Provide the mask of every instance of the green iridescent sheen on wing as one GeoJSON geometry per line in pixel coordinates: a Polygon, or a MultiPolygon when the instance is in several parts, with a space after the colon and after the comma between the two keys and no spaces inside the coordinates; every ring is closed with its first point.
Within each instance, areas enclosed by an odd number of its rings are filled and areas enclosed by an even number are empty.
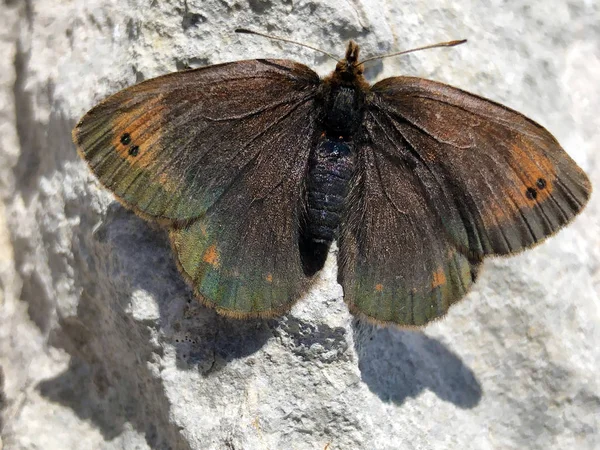
{"type": "MultiPolygon", "coordinates": [[[[231,228],[210,225],[210,219],[201,218],[184,228],[170,231],[170,236],[180,269],[205,304],[215,308],[221,313],[235,317],[268,316],[285,311],[293,303],[289,300],[298,298],[305,286],[301,281],[303,277],[298,262],[275,252],[274,258],[264,254],[262,258],[249,258],[246,243],[241,243],[235,239],[228,239],[231,228]]],[[[260,243],[269,247],[265,235],[265,242],[260,243]]]]}
{"type": "Polygon", "coordinates": [[[340,279],[343,286],[345,298],[351,310],[377,322],[392,323],[403,326],[421,326],[446,314],[450,306],[465,296],[476,278],[476,266],[469,262],[465,256],[457,252],[451,252],[445,261],[439,259],[437,269],[433,261],[428,262],[429,271],[415,263],[411,269],[404,266],[378,265],[374,260],[348,261],[341,266],[340,279]]]}

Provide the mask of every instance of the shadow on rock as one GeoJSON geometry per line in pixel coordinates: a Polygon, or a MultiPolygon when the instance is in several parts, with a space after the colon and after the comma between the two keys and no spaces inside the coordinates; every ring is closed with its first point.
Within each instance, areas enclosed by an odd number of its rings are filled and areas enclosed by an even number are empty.
{"type": "MultiPolygon", "coordinates": [[[[73,279],[78,285],[75,290],[81,292],[76,314],[61,318],[60,326],[50,332],[49,344],[64,349],[71,355],[70,366],[65,372],[37,386],[42,395],[73,410],[82,419],[91,420],[108,440],[118,438],[129,424],[143,435],[151,448],[189,448],[178,426],[171,421],[170,403],[159,372],[165,358],[163,342],[175,346],[177,367],[186,370],[197,370],[206,376],[225,367],[230,361],[251,355],[261,349],[269,339],[279,339],[304,359],[334,360],[347,353],[343,329],[316,328],[290,317],[266,320],[239,321],[218,316],[214,311],[199,304],[179,274],[164,230],[139,218],[114,202],[97,228],[98,214],[80,204],[80,229],[73,236],[73,279]]],[[[355,339],[363,381],[384,400],[402,402],[407,396],[415,396],[425,388],[463,408],[475,406],[481,397],[481,389],[470,370],[463,365],[459,358],[438,342],[421,334],[355,325],[355,339]]]]}
{"type": "Polygon", "coordinates": [[[372,392],[379,396],[382,400],[401,404],[409,397],[414,398],[426,389],[432,391],[440,398],[462,408],[474,408],[479,402],[482,395],[482,389],[474,374],[461,360],[458,356],[437,340],[417,331],[407,331],[389,328],[381,328],[357,320],[353,323],[355,346],[359,359],[359,367],[363,380],[372,392]]]}

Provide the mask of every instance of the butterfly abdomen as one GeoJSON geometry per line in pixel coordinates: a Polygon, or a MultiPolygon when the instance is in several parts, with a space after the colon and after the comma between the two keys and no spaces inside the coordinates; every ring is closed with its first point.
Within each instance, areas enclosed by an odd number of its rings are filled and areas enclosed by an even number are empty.
{"type": "Polygon", "coordinates": [[[351,150],[350,143],[340,140],[323,137],[311,155],[309,161],[309,167],[305,187],[305,213],[303,226],[301,234],[300,248],[305,272],[310,276],[321,269],[325,261],[331,242],[337,238],[338,229],[349,189],[349,184],[354,172],[354,156],[351,150]]]}
{"type": "Polygon", "coordinates": [[[353,156],[349,144],[343,141],[326,138],[320,141],[310,158],[307,185],[307,234],[313,242],[330,244],[335,238],[349,187],[349,182],[353,173],[353,156]]]}

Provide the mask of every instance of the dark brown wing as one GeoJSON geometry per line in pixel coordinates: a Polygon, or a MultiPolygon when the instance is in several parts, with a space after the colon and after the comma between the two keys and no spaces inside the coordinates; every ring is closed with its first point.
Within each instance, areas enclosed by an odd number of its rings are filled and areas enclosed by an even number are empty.
{"type": "Polygon", "coordinates": [[[287,60],[252,60],[225,64],[171,74],[146,81],[111,96],[84,116],[73,132],[74,140],[82,156],[102,183],[126,205],[145,217],[167,223],[180,269],[205,303],[230,316],[257,316],[274,314],[288,308],[299,296],[306,282],[298,250],[298,228],[303,178],[311,147],[315,141],[317,111],[314,98],[320,82],[318,76],[305,66],[287,60]]]}
{"type": "Polygon", "coordinates": [[[475,278],[477,267],[455,248],[448,237],[434,207],[427,201],[422,185],[411,159],[409,148],[400,140],[393,143],[395,153],[405,153],[400,157],[392,156],[383,149],[391,145],[384,130],[371,120],[367,119],[368,138],[370,143],[357,148],[357,170],[339,240],[339,281],[343,286],[345,300],[352,311],[366,316],[379,322],[389,322],[405,326],[418,326],[443,315],[451,305],[466,294],[475,278]]]}
{"type": "Polygon", "coordinates": [[[444,314],[450,305],[464,296],[475,278],[478,263],[485,255],[513,253],[536,244],[571,220],[583,207],[590,196],[591,186],[586,176],[545,129],[518,113],[495,103],[442,84],[416,78],[399,77],[384,80],[373,86],[364,121],[364,144],[357,149],[359,169],[340,237],[339,279],[351,309],[372,319],[406,326],[421,325],[444,314]]]}
{"type": "Polygon", "coordinates": [[[510,254],[534,245],[555,232],[572,219],[588,201],[592,187],[585,174],[560,146],[553,136],[541,126],[517,112],[496,103],[443,84],[417,78],[398,77],[383,80],[372,87],[373,95],[368,115],[385,130],[390,143],[381,150],[393,155],[397,153],[393,142],[402,141],[427,172],[428,182],[423,181],[428,200],[440,212],[448,231],[459,248],[469,251],[474,258],[489,254],[510,254]],[[440,194],[448,202],[443,206],[440,194]]]}
{"type": "Polygon", "coordinates": [[[318,76],[306,66],[285,60],[250,60],[211,66],[193,70],[177,72],[145,81],[114,94],[89,111],[73,130],[73,137],[80,153],[103,185],[112,191],[126,204],[143,215],[166,220],[179,220],[197,217],[207,210],[238,177],[241,172],[248,170],[265,151],[284,156],[287,150],[282,145],[282,130],[287,119],[306,115],[306,105],[311,103],[319,83],[318,76]]]}

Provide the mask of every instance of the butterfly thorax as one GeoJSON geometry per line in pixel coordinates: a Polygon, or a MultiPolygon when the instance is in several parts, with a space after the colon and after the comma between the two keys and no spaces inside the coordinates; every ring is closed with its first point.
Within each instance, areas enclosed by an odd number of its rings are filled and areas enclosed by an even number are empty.
{"type": "Polygon", "coordinates": [[[353,135],[361,125],[364,113],[365,97],[369,87],[363,75],[363,66],[358,63],[359,46],[350,40],[346,53],[346,58],[338,62],[334,72],[323,80],[320,96],[323,103],[324,116],[323,120],[326,131],[333,136],[338,136],[345,140],[351,140],[353,135]]]}

